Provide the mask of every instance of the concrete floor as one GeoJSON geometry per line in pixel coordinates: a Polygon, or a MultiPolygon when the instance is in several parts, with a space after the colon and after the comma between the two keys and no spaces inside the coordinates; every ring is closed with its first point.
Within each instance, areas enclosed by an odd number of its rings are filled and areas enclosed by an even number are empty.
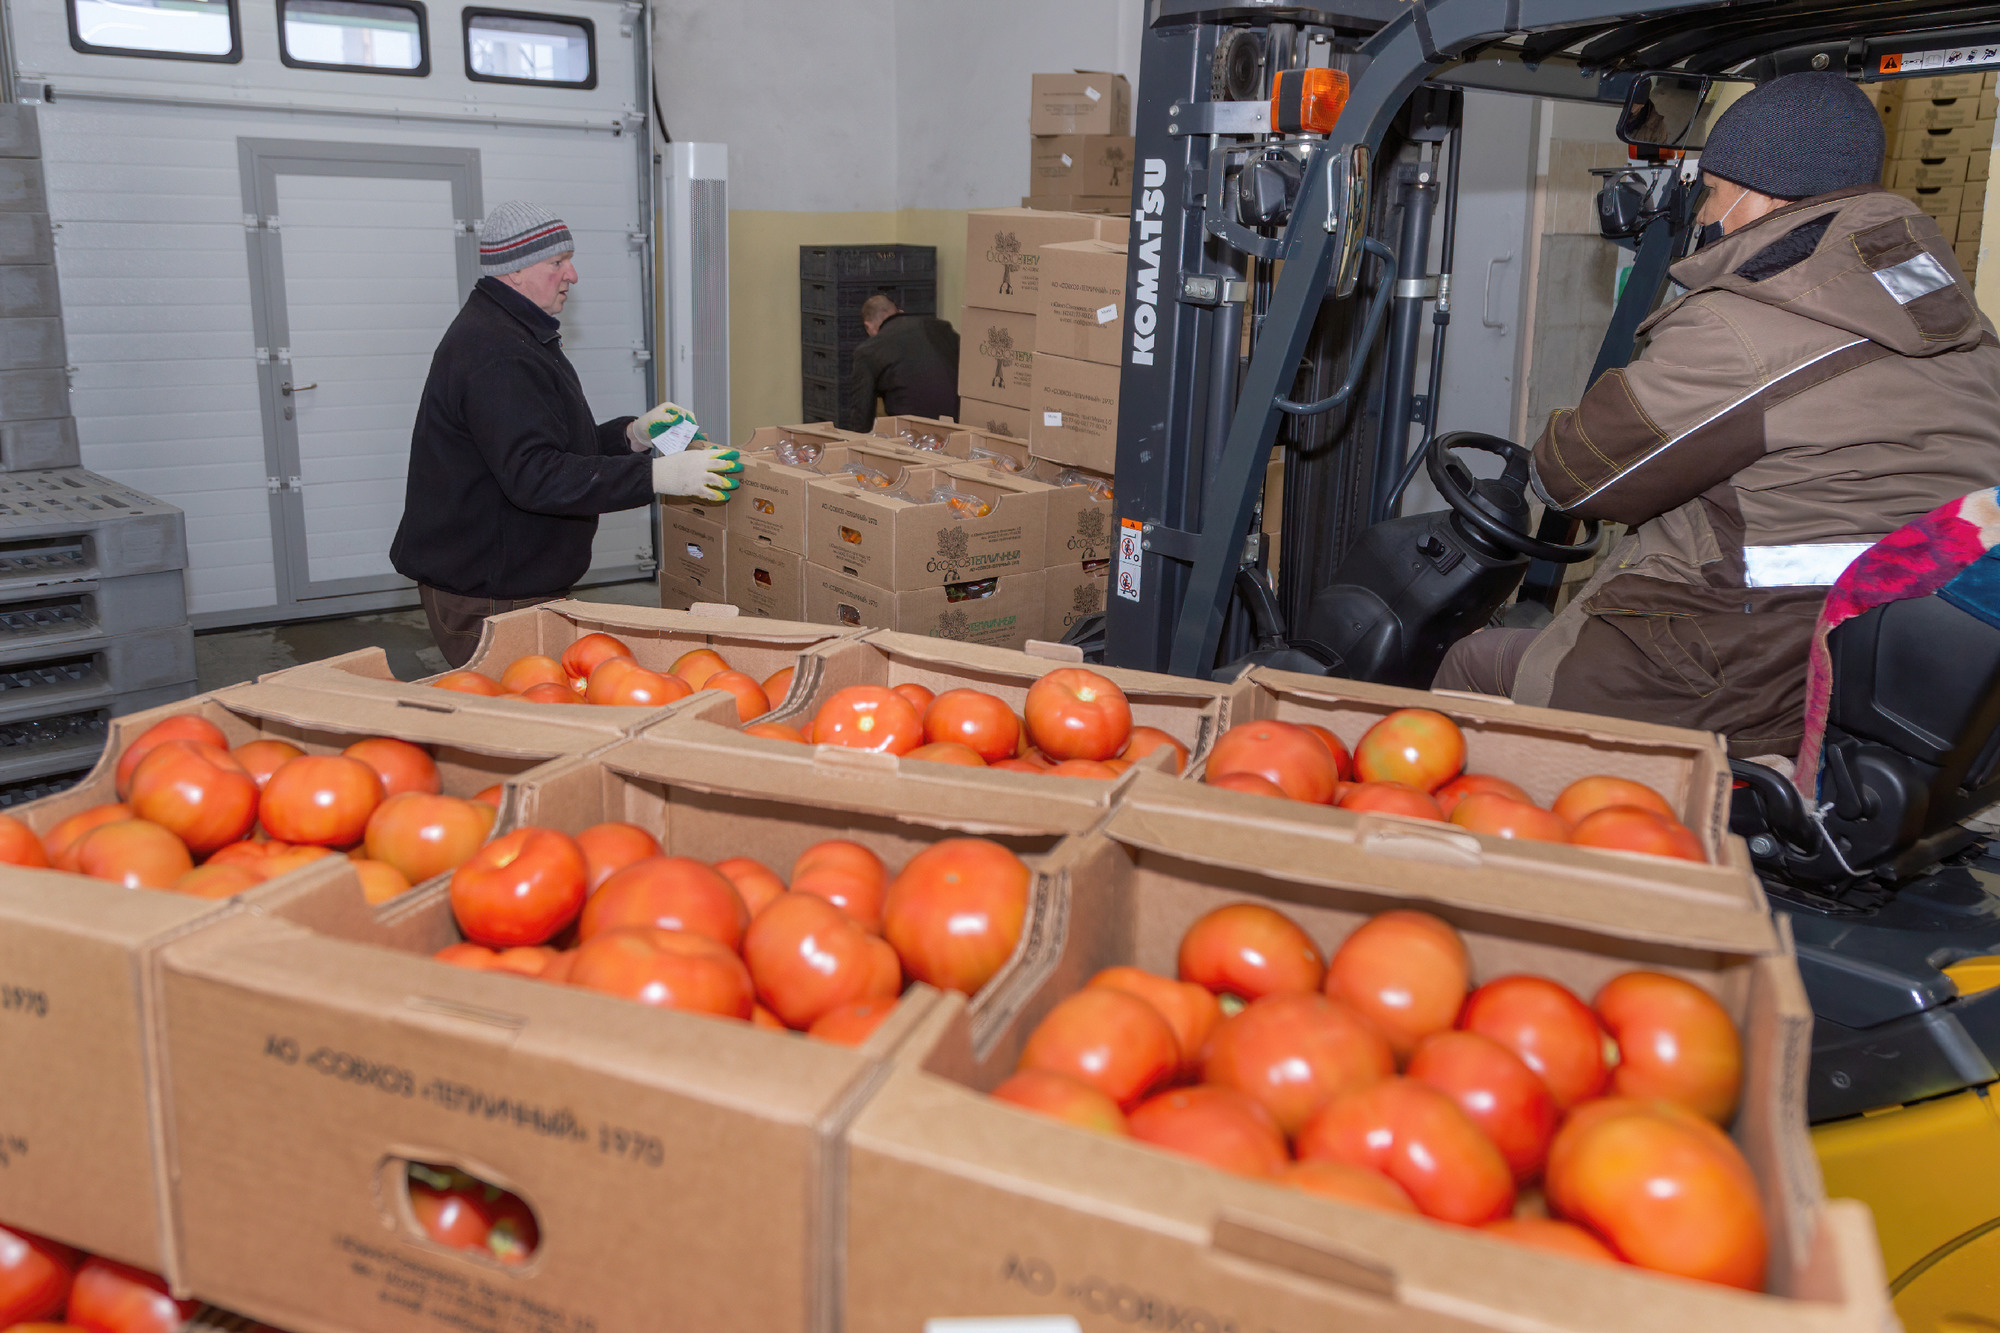
{"type": "MultiPolygon", "coordinates": [[[[431,638],[422,609],[207,632],[195,636],[197,688],[204,692],[247,681],[276,670],[372,646],[382,647],[397,678],[410,680],[443,672],[448,666],[431,638]]],[[[658,584],[650,580],[581,589],[573,595],[580,600],[644,606],[659,606],[658,584]]]]}

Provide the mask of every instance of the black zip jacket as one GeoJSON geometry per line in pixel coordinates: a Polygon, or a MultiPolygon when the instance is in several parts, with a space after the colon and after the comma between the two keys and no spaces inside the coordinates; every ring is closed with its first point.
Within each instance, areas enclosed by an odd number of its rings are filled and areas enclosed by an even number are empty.
{"type": "Polygon", "coordinates": [[[423,584],[462,596],[518,599],[558,594],[570,588],[588,569],[598,515],[643,506],[652,500],[650,454],[632,452],[624,434],[631,416],[596,424],[574,369],[560,349],[560,322],[493,277],[483,277],[437,347],[413,427],[404,514],[390,552],[396,571],[423,584]]]}
{"type": "Polygon", "coordinates": [[[951,324],[932,316],[898,313],[885,320],[877,334],[860,344],[855,352],[850,390],[837,425],[844,430],[866,432],[872,428],[876,398],[881,397],[888,416],[958,417],[958,387],[959,336],[951,324]]]}

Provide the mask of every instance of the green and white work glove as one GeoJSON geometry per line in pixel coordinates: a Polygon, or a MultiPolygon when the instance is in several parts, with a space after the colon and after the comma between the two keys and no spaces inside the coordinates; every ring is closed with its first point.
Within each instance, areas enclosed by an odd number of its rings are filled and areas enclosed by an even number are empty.
{"type": "Polygon", "coordinates": [[[725,502],[738,483],[734,475],[743,469],[737,449],[689,448],[652,460],[653,488],[657,494],[699,497],[713,503],[725,502]]]}
{"type": "Polygon", "coordinates": [[[627,430],[628,441],[636,453],[656,448],[660,453],[670,455],[688,448],[696,441],[706,442],[691,411],[672,402],[662,402],[631,422],[627,430]]]}

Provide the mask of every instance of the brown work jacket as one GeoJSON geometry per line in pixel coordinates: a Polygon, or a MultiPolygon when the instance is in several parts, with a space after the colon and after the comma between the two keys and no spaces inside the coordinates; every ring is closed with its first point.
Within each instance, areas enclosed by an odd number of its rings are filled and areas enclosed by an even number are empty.
{"type": "Polygon", "coordinates": [[[1864,546],[1944,502],[2000,481],[2000,345],[1939,227],[1908,201],[1872,185],[1804,200],[1766,216],[1675,265],[1670,275],[1686,292],[1642,324],[1644,355],[1595,382],[1576,408],[1556,411],[1534,448],[1534,485],[1544,503],[1575,515],[1622,522],[1634,528],[1525,654],[1513,695],[1519,701],[1723,732],[1738,757],[1795,753],[1800,740],[1808,643],[1829,584],[1864,546]]]}

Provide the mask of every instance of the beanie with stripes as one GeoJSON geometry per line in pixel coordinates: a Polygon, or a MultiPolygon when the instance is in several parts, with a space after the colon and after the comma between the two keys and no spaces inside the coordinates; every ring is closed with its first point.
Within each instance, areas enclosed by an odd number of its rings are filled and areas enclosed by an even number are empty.
{"type": "Polygon", "coordinates": [[[497,276],[522,270],[535,263],[575,249],[574,240],[566,224],[545,208],[525,201],[513,200],[499,204],[487,213],[481,230],[479,247],[481,271],[485,276],[497,276]]]}

